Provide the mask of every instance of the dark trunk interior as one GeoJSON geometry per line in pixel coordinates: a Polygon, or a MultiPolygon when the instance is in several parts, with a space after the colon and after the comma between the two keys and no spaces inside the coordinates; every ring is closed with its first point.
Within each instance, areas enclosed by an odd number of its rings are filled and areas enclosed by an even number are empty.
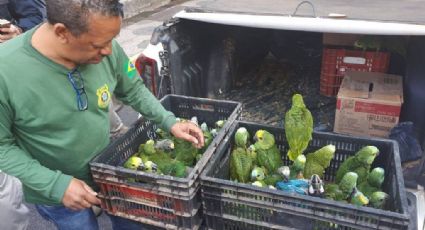
{"type": "MultiPolygon", "coordinates": [[[[323,131],[332,131],[333,127],[335,108],[335,97],[321,96],[319,90],[322,53],[323,48],[322,33],[254,28],[214,24],[187,20],[179,20],[178,22],[158,29],[159,39],[164,45],[169,54],[169,62],[171,78],[168,85],[163,85],[166,92],[201,97],[205,97],[239,101],[243,103],[243,119],[273,125],[282,126],[285,113],[291,105],[291,98],[294,93],[301,93],[304,97],[307,106],[311,111],[315,120],[315,129],[323,131]]],[[[425,37],[421,36],[409,37],[409,43],[406,61],[399,55],[392,53],[388,73],[402,75],[404,79],[404,101],[400,121],[413,121],[416,136],[423,147],[425,140],[425,83],[425,37]]]]}

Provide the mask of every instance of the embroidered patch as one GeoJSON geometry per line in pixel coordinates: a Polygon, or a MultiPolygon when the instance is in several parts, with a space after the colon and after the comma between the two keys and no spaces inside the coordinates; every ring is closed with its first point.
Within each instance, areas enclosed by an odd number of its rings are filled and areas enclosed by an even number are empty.
{"type": "Polygon", "coordinates": [[[109,104],[111,99],[111,95],[108,87],[106,83],[105,85],[97,89],[96,93],[98,97],[98,107],[103,109],[108,107],[109,104]]]}
{"type": "Polygon", "coordinates": [[[137,77],[137,70],[134,64],[131,60],[128,60],[127,64],[126,62],[125,68],[127,72],[127,76],[131,79],[135,77],[136,75],[137,77]]]}

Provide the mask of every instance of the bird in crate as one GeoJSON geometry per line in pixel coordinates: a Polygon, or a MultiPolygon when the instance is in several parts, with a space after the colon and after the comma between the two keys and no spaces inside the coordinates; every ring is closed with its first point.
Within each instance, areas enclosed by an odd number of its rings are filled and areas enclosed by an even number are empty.
{"type": "Polygon", "coordinates": [[[344,175],[348,172],[353,172],[357,173],[358,177],[358,181],[357,182],[359,185],[366,181],[372,164],[379,153],[379,149],[374,146],[365,146],[355,153],[355,155],[348,158],[340,165],[336,173],[336,177],[335,179],[336,183],[339,183],[344,175]]]}
{"type": "Polygon", "coordinates": [[[251,172],[254,166],[253,161],[248,152],[247,147],[250,135],[245,127],[241,127],[237,129],[237,130],[234,136],[234,143],[233,149],[231,153],[230,160],[230,179],[237,182],[246,183],[250,182],[251,172]]]}
{"type": "Polygon", "coordinates": [[[313,118],[311,113],[306,106],[303,99],[302,95],[298,94],[294,94],[292,98],[292,107],[286,112],[285,116],[285,120],[284,124],[286,137],[289,145],[289,149],[287,155],[290,160],[294,161],[299,155],[303,153],[312,139],[313,125],[313,118]]]}

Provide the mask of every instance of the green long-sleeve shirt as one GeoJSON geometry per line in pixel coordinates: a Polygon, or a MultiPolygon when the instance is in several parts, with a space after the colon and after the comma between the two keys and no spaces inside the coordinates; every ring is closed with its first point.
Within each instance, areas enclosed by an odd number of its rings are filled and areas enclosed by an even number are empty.
{"type": "Polygon", "coordinates": [[[76,92],[66,75],[70,70],[52,61],[35,50],[31,44],[31,38],[36,28],[21,36],[0,45],[0,170],[15,176],[21,180],[24,186],[25,197],[28,202],[53,205],[61,203],[64,193],[73,177],[86,181],[91,186],[93,182],[90,177],[88,163],[97,154],[109,144],[109,120],[108,113],[110,97],[114,92],[118,99],[131,106],[146,117],[161,125],[167,131],[176,121],[174,115],[165,109],[143,84],[139,77],[135,75],[127,57],[120,46],[114,40],[112,54],[98,64],[84,65],[78,68],[84,81],[84,87],[88,100],[88,109],[84,111],[79,111],[77,105],[76,92]]]}

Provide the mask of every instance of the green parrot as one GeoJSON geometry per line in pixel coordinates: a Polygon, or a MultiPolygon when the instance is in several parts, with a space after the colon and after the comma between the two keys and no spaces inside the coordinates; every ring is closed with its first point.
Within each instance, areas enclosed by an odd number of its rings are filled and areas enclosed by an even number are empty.
{"type": "Polygon", "coordinates": [[[159,139],[171,139],[172,135],[169,133],[168,133],[162,129],[161,128],[157,128],[155,131],[155,132],[159,139]]]}
{"type": "Polygon", "coordinates": [[[158,153],[159,152],[171,152],[174,148],[174,143],[172,140],[168,139],[158,140],[160,141],[155,142],[154,140],[150,139],[145,142],[145,143],[140,145],[138,152],[140,157],[142,155],[151,156],[158,153]]]}
{"type": "Polygon", "coordinates": [[[251,172],[251,181],[263,181],[265,179],[266,175],[266,170],[262,167],[254,166],[253,170],[251,172]]]}
{"type": "Polygon", "coordinates": [[[277,172],[277,170],[283,163],[281,154],[275,143],[275,139],[272,134],[265,130],[258,130],[255,134],[254,138],[255,142],[254,145],[257,156],[257,162],[259,166],[263,166],[270,174],[277,172]]]}
{"type": "Polygon", "coordinates": [[[169,152],[175,149],[174,141],[169,139],[161,139],[163,140],[158,140],[154,145],[155,152],[156,151],[162,151],[169,152]]]}
{"type": "Polygon", "coordinates": [[[251,148],[248,151],[247,147],[250,135],[245,127],[239,127],[235,133],[234,138],[234,145],[230,160],[230,173],[231,179],[240,182],[245,183],[249,182],[250,178],[251,172],[254,166],[252,157],[255,155],[255,150],[251,148]]]}
{"type": "Polygon", "coordinates": [[[248,154],[246,149],[241,147],[237,147],[233,149],[233,150],[230,157],[230,179],[234,181],[237,181],[243,183],[247,183],[250,181],[251,171],[254,165],[252,164],[252,160],[250,156],[248,154]]]}
{"type": "Polygon", "coordinates": [[[136,155],[138,154],[131,156],[124,164],[123,166],[126,168],[134,170],[144,170],[145,167],[141,158],[136,155]]]}
{"type": "Polygon", "coordinates": [[[335,145],[329,144],[319,149],[312,153],[307,154],[306,159],[306,161],[304,169],[304,177],[309,179],[312,175],[316,174],[321,178],[325,177],[324,176],[325,168],[329,167],[330,163],[334,156],[336,150],[335,145]]]}
{"type": "Polygon", "coordinates": [[[265,184],[273,186],[275,186],[277,182],[282,181],[283,179],[283,177],[277,174],[274,174],[266,176],[264,180],[263,180],[265,184]]]}
{"type": "Polygon", "coordinates": [[[359,39],[355,41],[354,46],[356,48],[361,49],[364,51],[371,50],[380,51],[383,45],[383,41],[382,37],[373,35],[366,35],[359,38],[359,39]]]}
{"type": "Polygon", "coordinates": [[[139,148],[139,154],[145,154],[149,156],[154,154],[156,153],[155,146],[155,141],[151,139],[150,139],[145,142],[145,143],[140,145],[139,148]]]}
{"type": "Polygon", "coordinates": [[[174,141],[175,148],[174,152],[176,160],[181,162],[185,164],[183,165],[189,166],[193,166],[195,162],[197,156],[199,152],[199,150],[194,147],[191,142],[189,142],[185,140],[175,138],[174,141]]]}
{"type": "Polygon", "coordinates": [[[300,154],[295,160],[291,166],[290,167],[290,178],[293,179],[304,179],[303,174],[303,172],[305,168],[306,161],[306,157],[302,154],[300,154]]]}
{"type": "Polygon", "coordinates": [[[353,193],[353,189],[355,189],[357,185],[358,176],[357,173],[353,172],[349,172],[345,174],[338,185],[340,190],[341,190],[343,197],[344,200],[348,199],[352,194],[353,193]]]}
{"type": "Polygon", "coordinates": [[[144,166],[144,171],[153,173],[158,171],[158,168],[157,164],[156,164],[153,162],[149,160],[144,163],[145,168],[144,166]]]}
{"type": "Polygon", "coordinates": [[[186,168],[185,164],[181,162],[171,158],[169,154],[160,151],[155,154],[148,156],[150,161],[151,161],[156,164],[157,168],[157,172],[159,172],[165,175],[169,175],[182,178],[187,176],[186,175],[186,168]]]}
{"type": "Polygon", "coordinates": [[[369,199],[360,191],[356,188],[354,188],[353,193],[351,197],[350,203],[353,204],[357,206],[365,206],[365,205],[369,204],[369,199]]]}
{"type": "Polygon", "coordinates": [[[390,197],[387,193],[380,191],[379,191],[372,193],[372,194],[370,198],[370,206],[374,207],[375,208],[382,209],[386,209],[386,207],[389,201],[390,197]]]}
{"type": "Polygon", "coordinates": [[[285,129],[286,137],[289,145],[289,149],[287,154],[290,160],[294,161],[298,156],[303,153],[312,139],[313,125],[313,118],[310,112],[304,103],[302,95],[298,94],[294,94],[292,98],[292,105],[291,109],[286,112],[284,125],[285,129]]]}
{"type": "Polygon", "coordinates": [[[218,132],[223,126],[224,128],[224,126],[226,122],[226,120],[219,120],[215,122],[215,127],[217,130],[218,132]]]}
{"type": "Polygon", "coordinates": [[[366,35],[361,37],[354,43],[354,47],[361,49],[364,51],[369,50],[379,51],[383,49],[390,52],[398,54],[406,60],[407,55],[408,43],[408,38],[404,37],[384,36],[370,35],[366,35]]]}
{"type": "Polygon", "coordinates": [[[334,184],[332,183],[330,184],[325,184],[325,198],[328,199],[337,201],[341,201],[345,199],[343,192],[340,189],[338,184],[334,184]]]}
{"type": "Polygon", "coordinates": [[[371,165],[376,157],[379,153],[378,147],[372,146],[366,146],[361,149],[353,156],[351,156],[344,161],[339,167],[336,173],[336,177],[335,182],[339,183],[344,175],[348,172],[354,172],[358,174],[358,179],[357,184],[361,184],[366,180],[370,170],[371,165]]]}
{"type": "Polygon", "coordinates": [[[144,163],[148,162],[146,161],[151,161],[149,160],[149,156],[147,156],[147,155],[142,153],[142,154],[137,155],[142,159],[143,164],[144,163]]]}
{"type": "Polygon", "coordinates": [[[356,187],[356,183],[358,176],[355,172],[350,172],[345,175],[339,184],[330,183],[325,185],[325,198],[337,201],[347,201],[353,193],[353,191],[356,187]]]}
{"type": "Polygon", "coordinates": [[[248,143],[248,141],[250,137],[249,133],[245,127],[239,127],[235,133],[235,134],[234,138],[236,147],[246,148],[248,143]]]}
{"type": "Polygon", "coordinates": [[[384,182],[385,176],[385,171],[384,169],[380,167],[376,167],[371,171],[367,177],[367,180],[362,182],[363,183],[359,184],[358,189],[364,193],[369,199],[373,193],[377,191],[381,191],[383,182],[384,182]]]}

